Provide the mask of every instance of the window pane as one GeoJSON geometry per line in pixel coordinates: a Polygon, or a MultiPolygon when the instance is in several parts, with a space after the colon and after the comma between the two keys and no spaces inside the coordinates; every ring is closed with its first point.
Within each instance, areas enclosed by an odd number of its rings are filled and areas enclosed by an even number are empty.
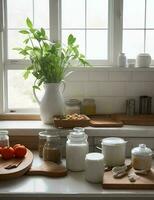
{"type": "MultiPolygon", "coordinates": [[[[20,33],[19,34],[19,30],[8,30],[8,59],[23,59],[23,56],[21,55],[15,50],[13,48],[21,47],[22,49],[23,45],[23,42],[25,38],[25,35],[24,35],[20,33]]],[[[49,38],[49,30],[46,30],[46,34],[48,35],[49,38]]]]}
{"type": "Polygon", "coordinates": [[[108,43],[107,32],[106,30],[88,30],[87,33],[87,58],[90,59],[107,59],[107,54],[108,50],[107,43],[108,43]]]}
{"type": "Polygon", "coordinates": [[[123,15],[123,27],[126,28],[144,28],[144,24],[145,8],[145,0],[124,0],[123,15]]]}
{"type": "Polygon", "coordinates": [[[107,28],[108,26],[108,0],[88,0],[87,3],[87,27],[90,28],[107,28]]]}
{"type": "MultiPolygon", "coordinates": [[[[32,91],[32,87],[34,82],[34,78],[32,77],[26,80],[24,80],[23,75],[23,71],[21,70],[9,70],[8,73],[8,107],[9,109],[24,108],[37,108],[39,107],[33,95],[32,91]]],[[[41,98],[43,91],[37,91],[39,98],[41,98]]]]}
{"type": "Polygon", "coordinates": [[[84,28],[85,24],[85,0],[62,0],[62,28],[84,28]]]}
{"type": "Polygon", "coordinates": [[[127,54],[125,55],[129,58],[134,58],[132,59],[136,58],[137,54],[142,53],[144,50],[144,31],[142,30],[124,30],[123,33],[123,52],[127,54]]]}
{"type": "Polygon", "coordinates": [[[146,27],[149,28],[154,28],[154,0],[147,0],[147,14],[146,27]]]}
{"type": "Polygon", "coordinates": [[[147,30],[146,33],[146,52],[149,53],[154,59],[154,30],[147,30]]]}
{"type": "Polygon", "coordinates": [[[76,38],[76,44],[80,45],[79,46],[79,50],[80,48],[81,53],[85,54],[85,31],[83,30],[63,30],[62,33],[62,42],[63,44],[67,44],[67,39],[69,35],[69,34],[73,34],[76,38]]]}
{"type": "Polygon", "coordinates": [[[32,19],[33,13],[32,0],[7,0],[7,5],[8,21],[8,28],[21,28],[25,27],[25,19],[28,17],[32,19]]]}
{"type": "Polygon", "coordinates": [[[49,0],[34,0],[34,26],[38,28],[42,27],[45,28],[49,28],[49,0]]]}

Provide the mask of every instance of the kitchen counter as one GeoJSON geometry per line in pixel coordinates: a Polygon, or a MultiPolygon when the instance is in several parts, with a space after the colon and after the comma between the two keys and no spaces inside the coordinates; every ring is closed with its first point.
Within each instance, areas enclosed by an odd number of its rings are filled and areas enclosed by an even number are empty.
{"type": "MultiPolygon", "coordinates": [[[[89,183],[85,180],[84,176],[84,172],[69,172],[67,177],[59,178],[52,178],[40,176],[30,176],[26,175],[22,177],[18,178],[14,180],[2,181],[0,183],[0,200],[5,199],[12,199],[10,200],[19,199],[43,199],[41,200],[49,199],[58,200],[58,199],[62,200],[67,199],[81,199],[79,200],[86,199],[112,199],[112,200],[116,199],[120,200],[121,199],[132,199],[130,200],[137,199],[154,199],[154,190],[116,190],[102,189],[101,184],[95,184],[89,183]]],[[[34,157],[34,166],[41,162],[41,160],[35,152],[34,157]]]]}

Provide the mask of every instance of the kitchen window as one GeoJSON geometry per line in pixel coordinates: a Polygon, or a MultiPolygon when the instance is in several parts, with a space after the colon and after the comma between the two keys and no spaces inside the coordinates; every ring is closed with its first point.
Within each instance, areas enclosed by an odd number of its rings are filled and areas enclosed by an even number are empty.
{"type": "MultiPolygon", "coordinates": [[[[43,27],[46,29],[48,35],[51,40],[60,40],[65,44],[68,34],[71,33],[76,37],[81,50],[93,66],[116,66],[119,52],[124,51],[130,60],[134,60],[139,52],[148,52],[154,57],[154,47],[153,38],[154,32],[153,13],[154,5],[153,0],[72,0],[0,0],[0,48],[0,99],[0,112],[38,112],[38,106],[33,96],[31,87],[32,87],[34,81],[33,77],[25,81],[22,76],[23,70],[28,63],[28,61],[23,60],[13,48],[18,46],[22,46],[23,36],[18,32],[24,27],[24,23],[27,16],[32,20],[36,28],[43,27]]],[[[39,94],[41,98],[41,91],[39,94]]]]}

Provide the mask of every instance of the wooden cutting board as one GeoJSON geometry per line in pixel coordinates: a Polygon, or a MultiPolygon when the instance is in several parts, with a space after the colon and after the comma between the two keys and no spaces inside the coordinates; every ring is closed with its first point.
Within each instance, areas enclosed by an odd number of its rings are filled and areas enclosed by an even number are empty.
{"type": "Polygon", "coordinates": [[[32,166],[30,169],[27,173],[27,175],[41,175],[51,177],[63,177],[67,175],[67,169],[62,165],[58,164],[48,161],[43,161],[40,165],[36,167],[37,166],[32,166]]]}
{"type": "Polygon", "coordinates": [[[27,153],[25,157],[26,158],[20,159],[14,158],[10,160],[5,160],[0,157],[0,180],[3,180],[15,178],[19,177],[25,174],[31,167],[33,159],[33,153],[29,150],[27,148],[27,153]],[[11,164],[18,162],[20,162],[22,159],[22,162],[20,164],[17,168],[9,169],[5,169],[5,167],[11,164]]]}
{"type": "Polygon", "coordinates": [[[110,117],[100,116],[102,115],[98,116],[100,115],[96,116],[91,116],[90,119],[90,126],[95,127],[121,127],[123,126],[123,122],[119,120],[113,119],[110,117]]]}
{"type": "MultiPolygon", "coordinates": [[[[131,182],[129,181],[127,176],[126,176],[122,178],[117,179],[113,178],[112,171],[109,171],[104,173],[103,184],[103,188],[108,189],[154,189],[154,168],[147,174],[149,175],[137,175],[140,177],[135,181],[137,182],[131,182]]],[[[133,171],[133,169],[130,170],[133,171]]]]}

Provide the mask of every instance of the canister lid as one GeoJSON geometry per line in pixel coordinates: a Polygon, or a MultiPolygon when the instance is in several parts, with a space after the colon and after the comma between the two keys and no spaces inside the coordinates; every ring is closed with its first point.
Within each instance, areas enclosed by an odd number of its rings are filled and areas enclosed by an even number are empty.
{"type": "Polygon", "coordinates": [[[127,143],[124,139],[116,137],[110,137],[102,139],[102,143],[100,144],[105,145],[111,146],[123,144],[127,143]]]}
{"type": "Polygon", "coordinates": [[[89,153],[86,155],[86,159],[85,157],[86,160],[95,161],[103,160],[104,159],[104,155],[101,153],[89,153]]]}
{"type": "Polygon", "coordinates": [[[69,133],[71,134],[68,135],[68,139],[72,142],[81,142],[87,140],[87,136],[88,137],[84,132],[77,132],[73,131],[69,133]]]}
{"type": "Polygon", "coordinates": [[[153,153],[151,149],[146,147],[146,145],[144,144],[139,144],[139,146],[132,149],[131,153],[133,154],[131,155],[144,156],[152,156],[152,152],[153,153]]]}
{"type": "Polygon", "coordinates": [[[8,135],[8,131],[6,130],[0,130],[0,135],[8,135]]]}

